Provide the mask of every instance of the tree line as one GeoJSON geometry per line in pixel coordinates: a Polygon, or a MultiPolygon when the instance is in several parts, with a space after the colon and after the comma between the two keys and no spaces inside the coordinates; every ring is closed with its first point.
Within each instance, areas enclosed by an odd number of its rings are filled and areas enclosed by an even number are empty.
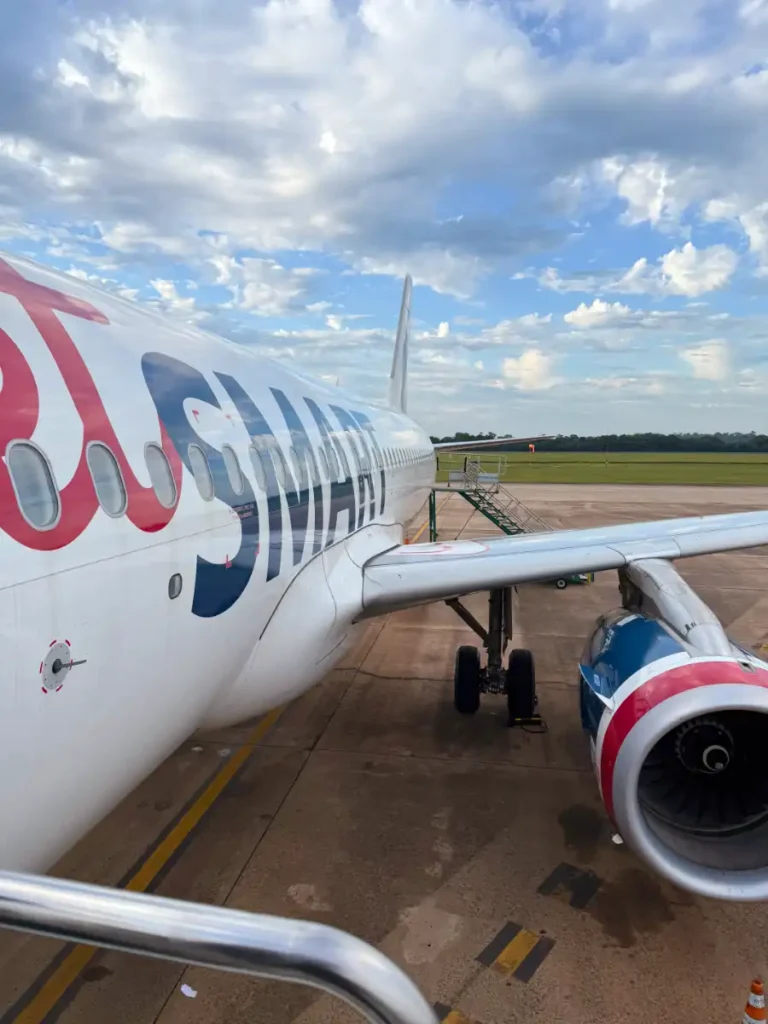
{"type": "MultiPolygon", "coordinates": [[[[755,433],[719,432],[709,434],[695,433],[661,434],[650,433],[599,435],[595,436],[559,435],[549,439],[533,440],[537,451],[584,452],[617,452],[624,451],[647,452],[675,452],[734,453],[768,452],[768,435],[755,433]]],[[[498,435],[491,433],[472,434],[458,431],[453,437],[431,437],[432,443],[466,442],[499,438],[500,442],[512,435],[498,435]]],[[[504,451],[528,451],[528,442],[500,444],[493,450],[504,451]]]]}

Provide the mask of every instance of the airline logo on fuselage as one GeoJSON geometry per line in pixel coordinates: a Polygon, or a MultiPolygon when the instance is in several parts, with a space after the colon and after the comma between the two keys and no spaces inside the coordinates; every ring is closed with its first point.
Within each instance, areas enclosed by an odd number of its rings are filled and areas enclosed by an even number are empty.
{"type": "MultiPolygon", "coordinates": [[[[188,398],[222,409],[207,377],[188,363],[161,353],[147,352],[141,360],[143,375],[159,419],[161,446],[171,467],[178,497],[172,508],[163,507],[152,488],[141,485],[131,469],[89,369],[58,315],[62,313],[107,325],[109,318],[89,303],[28,280],[0,258],[0,291],[18,299],[46,344],[83,424],[82,446],[76,471],[60,493],[60,516],[53,529],[37,531],[21,513],[5,461],[0,461],[0,528],[20,544],[38,550],[56,550],[71,544],[85,531],[99,507],[86,459],[87,445],[94,440],[108,446],[119,464],[127,495],[126,517],[141,531],[156,533],[171,523],[180,499],[184,464],[190,472],[189,445],[198,445],[207,456],[216,498],[228,505],[241,523],[240,549],[222,565],[198,556],[192,612],[207,618],[226,611],[240,598],[252,576],[259,551],[260,523],[259,505],[249,479],[243,475],[243,491],[235,493],[221,451],[207,443],[190,422],[183,405],[188,398]]],[[[345,512],[349,533],[376,516],[375,476],[379,487],[378,513],[384,512],[386,484],[384,462],[371,421],[363,413],[333,404],[324,409],[312,398],[304,397],[301,412],[279,387],[270,389],[290,434],[295,466],[291,468],[272,427],[246,390],[232,375],[216,372],[216,378],[235,407],[258,453],[266,479],[267,536],[266,581],[276,578],[286,567],[294,567],[332,542],[345,512]],[[323,459],[331,466],[328,508],[318,464],[318,447],[311,439],[307,424],[320,436],[323,459]],[[291,544],[286,546],[282,524],[284,503],[290,520],[291,544]],[[282,464],[285,487],[278,482],[276,462],[282,464]],[[354,472],[340,436],[344,437],[355,467],[354,472]]],[[[36,380],[22,352],[7,332],[0,329],[0,362],[3,384],[0,394],[0,452],[4,453],[10,440],[32,439],[39,419],[39,395],[36,380]]]]}

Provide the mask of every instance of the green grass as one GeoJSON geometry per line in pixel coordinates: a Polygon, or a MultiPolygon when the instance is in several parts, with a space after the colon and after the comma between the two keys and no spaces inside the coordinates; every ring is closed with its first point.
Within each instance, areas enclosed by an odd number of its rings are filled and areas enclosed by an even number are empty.
{"type": "MultiPolygon", "coordinates": [[[[484,454],[478,456],[485,472],[496,472],[501,461],[502,482],[521,483],[614,484],[679,484],[745,486],[768,486],[768,454],[676,453],[579,453],[537,452],[533,454],[517,452],[498,455],[484,454]]],[[[447,481],[449,468],[457,470],[462,468],[464,456],[453,453],[439,456],[438,483],[447,481]]]]}

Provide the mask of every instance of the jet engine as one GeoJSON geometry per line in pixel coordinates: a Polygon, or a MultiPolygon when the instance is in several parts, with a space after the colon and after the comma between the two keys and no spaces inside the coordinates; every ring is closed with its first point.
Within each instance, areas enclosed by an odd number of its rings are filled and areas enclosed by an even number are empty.
{"type": "Polygon", "coordinates": [[[748,901],[768,898],[768,664],[730,642],[716,616],[667,561],[649,559],[635,562],[619,572],[622,607],[600,618],[588,641],[580,665],[580,698],[582,722],[590,737],[593,760],[605,806],[620,835],[654,870],[685,890],[716,898],[748,901]]]}

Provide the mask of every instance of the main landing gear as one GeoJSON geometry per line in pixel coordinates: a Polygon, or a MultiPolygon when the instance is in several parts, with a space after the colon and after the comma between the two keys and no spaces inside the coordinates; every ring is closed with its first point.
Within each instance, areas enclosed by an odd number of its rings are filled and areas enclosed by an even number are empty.
{"type": "Polygon", "coordinates": [[[505,650],[512,639],[512,588],[492,590],[489,595],[489,625],[487,631],[457,598],[446,602],[480,637],[488,653],[486,667],[481,667],[479,648],[472,646],[460,646],[456,653],[454,676],[454,707],[460,714],[475,714],[479,708],[481,693],[506,694],[510,726],[521,725],[543,726],[543,721],[536,711],[535,671],[533,655],[528,649],[512,649],[506,669],[503,664],[505,650]]]}

